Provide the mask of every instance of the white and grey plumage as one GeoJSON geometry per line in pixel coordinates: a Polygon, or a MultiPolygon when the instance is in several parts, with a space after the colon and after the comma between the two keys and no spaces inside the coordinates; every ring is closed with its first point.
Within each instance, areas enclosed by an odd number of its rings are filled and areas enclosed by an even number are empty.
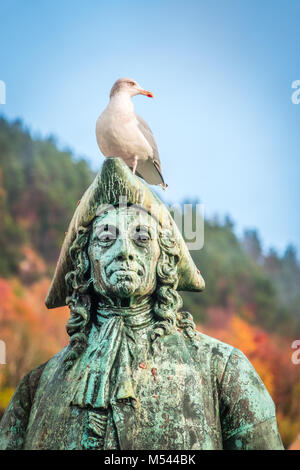
{"type": "Polygon", "coordinates": [[[157,146],[152,131],[146,122],[139,116],[135,112],[131,98],[136,95],[141,94],[149,97],[153,97],[152,93],[141,88],[139,84],[134,80],[129,78],[123,78],[116,81],[111,90],[109,104],[97,120],[96,129],[97,142],[101,151],[105,157],[120,157],[132,168],[133,172],[137,174],[150,184],[161,185],[165,190],[167,186],[162,176],[160,159],[157,146]]]}

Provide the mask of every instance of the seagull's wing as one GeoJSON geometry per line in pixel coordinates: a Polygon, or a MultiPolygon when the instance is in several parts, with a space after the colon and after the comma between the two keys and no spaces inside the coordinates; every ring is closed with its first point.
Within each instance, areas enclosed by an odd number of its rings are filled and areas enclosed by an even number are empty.
{"type": "Polygon", "coordinates": [[[153,160],[157,162],[157,167],[158,165],[159,170],[161,170],[161,164],[157,146],[154,136],[150,128],[146,122],[143,118],[137,115],[136,115],[138,123],[138,127],[141,132],[148,142],[152,148],[153,150],[153,160]]]}
{"type": "Polygon", "coordinates": [[[143,135],[151,147],[153,151],[153,155],[149,157],[147,161],[139,160],[137,168],[137,173],[145,179],[148,183],[153,184],[161,184],[165,188],[167,186],[164,181],[161,170],[161,164],[159,155],[157,145],[152,132],[150,128],[143,118],[137,115],[136,116],[139,130],[143,135]]]}

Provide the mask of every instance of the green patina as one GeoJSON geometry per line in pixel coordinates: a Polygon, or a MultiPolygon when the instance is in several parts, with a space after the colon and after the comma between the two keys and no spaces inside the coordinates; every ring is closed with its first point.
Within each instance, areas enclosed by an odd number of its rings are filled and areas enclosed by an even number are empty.
{"type": "Polygon", "coordinates": [[[250,363],[241,351],[196,331],[191,314],[181,311],[182,301],[177,289],[179,285],[201,286],[201,282],[196,277],[197,270],[187,256],[185,265],[180,265],[184,251],[183,240],[175,237],[173,229],[164,225],[146,203],[143,195],[144,185],[117,161],[109,164],[109,170],[98,179],[102,185],[94,184],[93,197],[86,197],[80,214],[88,213],[88,223],[81,223],[67,241],[48,299],[48,304],[60,302],[64,292],[70,309],[70,318],[67,325],[70,344],[47,362],[27,374],[20,383],[1,422],[0,429],[0,449],[176,449],[283,449],[277,427],[274,404],[263,383],[250,363]],[[98,211],[95,200],[103,201],[103,190],[105,194],[105,203],[115,203],[125,192],[130,196],[126,206],[98,211]],[[139,205],[133,208],[135,189],[128,182],[133,181],[139,192],[139,205]],[[57,279],[61,279],[60,269],[67,280],[63,287],[57,279]],[[109,192],[107,181],[105,174],[109,176],[109,192]],[[114,176],[114,164],[118,170],[114,176]]]}

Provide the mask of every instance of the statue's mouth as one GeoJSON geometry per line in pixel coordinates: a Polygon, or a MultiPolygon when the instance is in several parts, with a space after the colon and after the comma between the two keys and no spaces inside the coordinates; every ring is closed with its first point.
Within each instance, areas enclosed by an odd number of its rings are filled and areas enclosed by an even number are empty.
{"type": "Polygon", "coordinates": [[[121,269],[114,270],[111,274],[111,275],[115,275],[116,277],[123,278],[128,278],[128,280],[132,280],[136,275],[141,276],[144,274],[140,268],[138,271],[134,270],[119,268],[121,269]]]}
{"type": "Polygon", "coordinates": [[[136,269],[132,269],[127,267],[123,267],[121,266],[116,269],[115,269],[110,272],[109,273],[110,276],[115,275],[122,277],[127,275],[130,276],[134,276],[138,275],[139,277],[144,276],[144,270],[141,265],[136,269]]]}

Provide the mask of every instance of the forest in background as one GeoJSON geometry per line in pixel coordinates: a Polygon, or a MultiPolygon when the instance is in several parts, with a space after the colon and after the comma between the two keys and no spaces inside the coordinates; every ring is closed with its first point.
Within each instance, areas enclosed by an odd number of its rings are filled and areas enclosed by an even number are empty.
{"type": "MultiPolygon", "coordinates": [[[[0,117],[0,339],[6,342],[7,350],[7,364],[0,366],[0,416],[7,405],[17,384],[24,374],[37,365],[47,360],[69,341],[64,327],[68,316],[67,308],[47,310],[44,301],[55,266],[68,223],[83,193],[93,179],[94,174],[85,160],[76,158],[68,151],[59,151],[54,138],[43,139],[32,136],[21,121],[10,122],[0,117]]],[[[300,385],[299,376],[300,366],[292,363],[292,342],[300,337],[300,265],[295,248],[289,245],[281,256],[273,248],[265,253],[262,249],[258,233],[255,229],[245,230],[242,238],[237,237],[232,220],[227,216],[223,218],[216,217],[205,220],[205,243],[203,249],[192,255],[206,282],[206,290],[202,293],[183,293],[184,309],[192,313],[199,330],[237,347],[245,353],[262,378],[276,404],[279,427],[285,446],[289,446],[300,431],[300,385]]]]}

